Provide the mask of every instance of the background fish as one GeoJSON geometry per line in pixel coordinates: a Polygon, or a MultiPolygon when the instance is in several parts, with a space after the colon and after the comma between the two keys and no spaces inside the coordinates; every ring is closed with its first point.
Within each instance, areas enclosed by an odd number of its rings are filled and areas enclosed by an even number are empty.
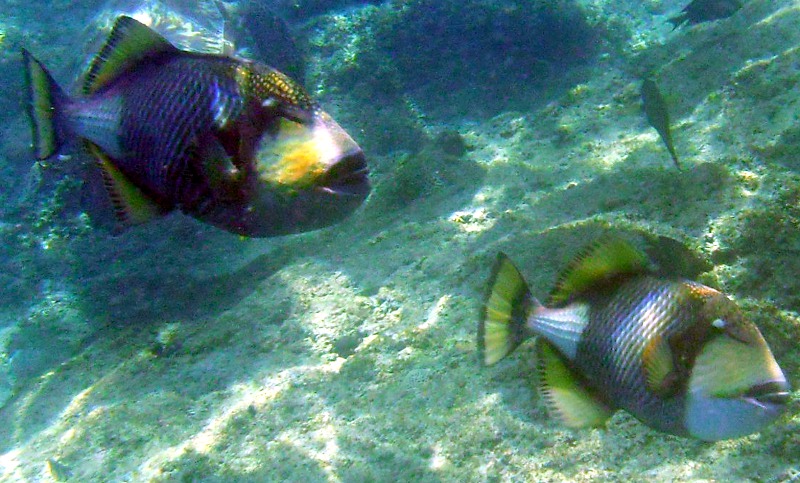
{"type": "Polygon", "coordinates": [[[550,412],[570,428],[602,425],[615,409],[625,409],[644,423],[660,431],[711,441],[739,437],[759,430],[780,415],[789,399],[789,385],[757,327],[745,318],[733,302],[715,289],[688,280],[660,278],[649,272],[645,255],[623,240],[609,239],[590,248],[585,254],[576,258],[560,279],[546,308],[532,297],[520,273],[504,253],[498,255],[477,336],[481,360],[486,366],[498,362],[529,336],[537,336],[539,387],[550,412]]]}
{"type": "Polygon", "coordinates": [[[32,121],[36,156],[41,160],[55,155],[70,136],[82,139],[97,161],[101,179],[120,228],[146,221],[175,209],[232,232],[255,237],[279,235],[323,227],[344,218],[363,202],[369,191],[366,162],[362,150],[342,128],[314,103],[305,90],[285,75],[265,65],[219,55],[200,54],[179,50],[152,30],[128,16],[119,17],[107,41],[86,73],[82,97],[70,98],[61,90],[41,63],[23,49],[30,96],[29,110],[32,121]]]}
{"type": "Polygon", "coordinates": [[[724,18],[730,17],[743,6],[743,0],[693,0],[677,15],[667,20],[676,28],[685,23],[694,24],[724,18]]]}
{"type": "Polygon", "coordinates": [[[662,140],[666,146],[671,157],[676,166],[680,170],[680,166],[675,149],[671,134],[669,114],[666,103],[657,85],[653,79],[649,78],[643,81],[641,89],[641,95],[644,111],[647,119],[650,125],[655,128],[662,140]]]}

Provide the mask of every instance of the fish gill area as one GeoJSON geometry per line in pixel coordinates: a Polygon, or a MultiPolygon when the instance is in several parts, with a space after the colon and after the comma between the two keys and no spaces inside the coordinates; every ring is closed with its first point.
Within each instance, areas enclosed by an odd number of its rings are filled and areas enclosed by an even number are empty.
{"type": "Polygon", "coordinates": [[[287,56],[311,92],[366,150],[374,190],[361,210],[339,224],[311,233],[261,240],[238,237],[177,214],[114,236],[92,228],[81,206],[80,174],[88,159],[81,152],[34,164],[24,107],[15,92],[22,91],[19,46],[36,51],[63,81],[76,78],[115,14],[146,14],[170,40],[195,50],[219,46],[221,16],[214,2],[154,1],[53,2],[46,16],[40,3],[8,0],[14,13],[0,20],[0,118],[0,283],[0,481],[743,481],[776,482],[800,479],[800,214],[800,1],[750,0],[731,17],[673,29],[669,22],[687,3],[674,0],[468,0],[225,2],[236,8],[243,56],[287,56]],[[565,262],[588,241],[612,230],[654,247],[659,263],[729,293],[759,326],[795,390],[786,415],[756,435],[711,444],[659,434],[619,411],[604,429],[570,431],[549,417],[535,387],[532,343],[490,369],[478,365],[476,330],[492,262],[498,250],[508,253],[523,270],[533,293],[545,295],[565,262]],[[669,107],[680,172],[643,114],[638,90],[646,75],[656,79],[669,107]],[[278,44],[286,48],[262,52],[258,46],[278,44]]]}

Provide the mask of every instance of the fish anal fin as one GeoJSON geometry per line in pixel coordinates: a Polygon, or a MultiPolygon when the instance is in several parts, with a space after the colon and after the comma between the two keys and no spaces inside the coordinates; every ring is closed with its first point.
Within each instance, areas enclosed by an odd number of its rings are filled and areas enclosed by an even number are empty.
{"type": "Polygon", "coordinates": [[[557,306],[565,303],[574,297],[590,289],[595,288],[612,279],[644,273],[648,271],[648,259],[646,255],[627,241],[617,237],[610,236],[603,238],[573,259],[567,269],[563,271],[550,296],[547,306],[557,306]]]}
{"type": "Polygon", "coordinates": [[[115,231],[121,231],[130,226],[145,223],[155,218],[166,214],[169,210],[161,206],[149,197],[119,170],[111,158],[97,146],[87,142],[87,146],[96,159],[97,163],[108,198],[113,208],[118,225],[115,231]]]}
{"type": "Polygon", "coordinates": [[[91,63],[84,79],[83,93],[88,95],[97,91],[110,83],[120,75],[147,58],[170,53],[175,53],[180,51],[163,37],[142,23],[128,16],[120,16],[116,21],[106,42],[91,63]]]}
{"type": "Polygon", "coordinates": [[[549,413],[567,427],[576,428],[599,427],[613,414],[614,410],[601,400],[582,384],[580,377],[571,369],[563,356],[548,342],[540,337],[536,342],[538,382],[540,393],[544,399],[549,413]]]}

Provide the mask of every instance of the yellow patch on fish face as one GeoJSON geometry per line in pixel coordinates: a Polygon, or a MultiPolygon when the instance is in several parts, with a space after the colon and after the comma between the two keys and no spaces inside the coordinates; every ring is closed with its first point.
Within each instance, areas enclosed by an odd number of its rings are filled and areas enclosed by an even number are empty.
{"type": "Polygon", "coordinates": [[[311,186],[317,178],[324,173],[325,167],[322,162],[323,156],[319,145],[312,132],[308,132],[306,127],[291,121],[282,119],[278,139],[270,147],[257,153],[260,180],[273,184],[299,189],[311,186]]]}

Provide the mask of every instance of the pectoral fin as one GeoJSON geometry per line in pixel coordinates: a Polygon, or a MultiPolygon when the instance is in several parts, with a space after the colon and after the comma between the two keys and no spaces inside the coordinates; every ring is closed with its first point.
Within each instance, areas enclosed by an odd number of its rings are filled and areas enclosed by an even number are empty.
{"type": "Polygon", "coordinates": [[[215,197],[220,199],[231,200],[243,195],[240,191],[244,174],[236,165],[233,157],[228,154],[219,138],[212,135],[206,135],[202,139],[198,139],[190,149],[189,155],[197,158],[197,165],[202,167],[204,175],[215,197]]]}
{"type": "Polygon", "coordinates": [[[570,368],[562,355],[548,342],[539,337],[536,344],[537,352],[537,369],[539,377],[539,390],[544,399],[550,414],[570,428],[601,427],[614,411],[581,383],[579,376],[570,368]]]}
{"type": "Polygon", "coordinates": [[[645,379],[647,387],[650,391],[663,397],[666,397],[674,393],[677,388],[678,376],[677,369],[675,365],[673,355],[667,340],[659,336],[655,336],[645,347],[642,356],[642,362],[645,373],[645,379]]]}

